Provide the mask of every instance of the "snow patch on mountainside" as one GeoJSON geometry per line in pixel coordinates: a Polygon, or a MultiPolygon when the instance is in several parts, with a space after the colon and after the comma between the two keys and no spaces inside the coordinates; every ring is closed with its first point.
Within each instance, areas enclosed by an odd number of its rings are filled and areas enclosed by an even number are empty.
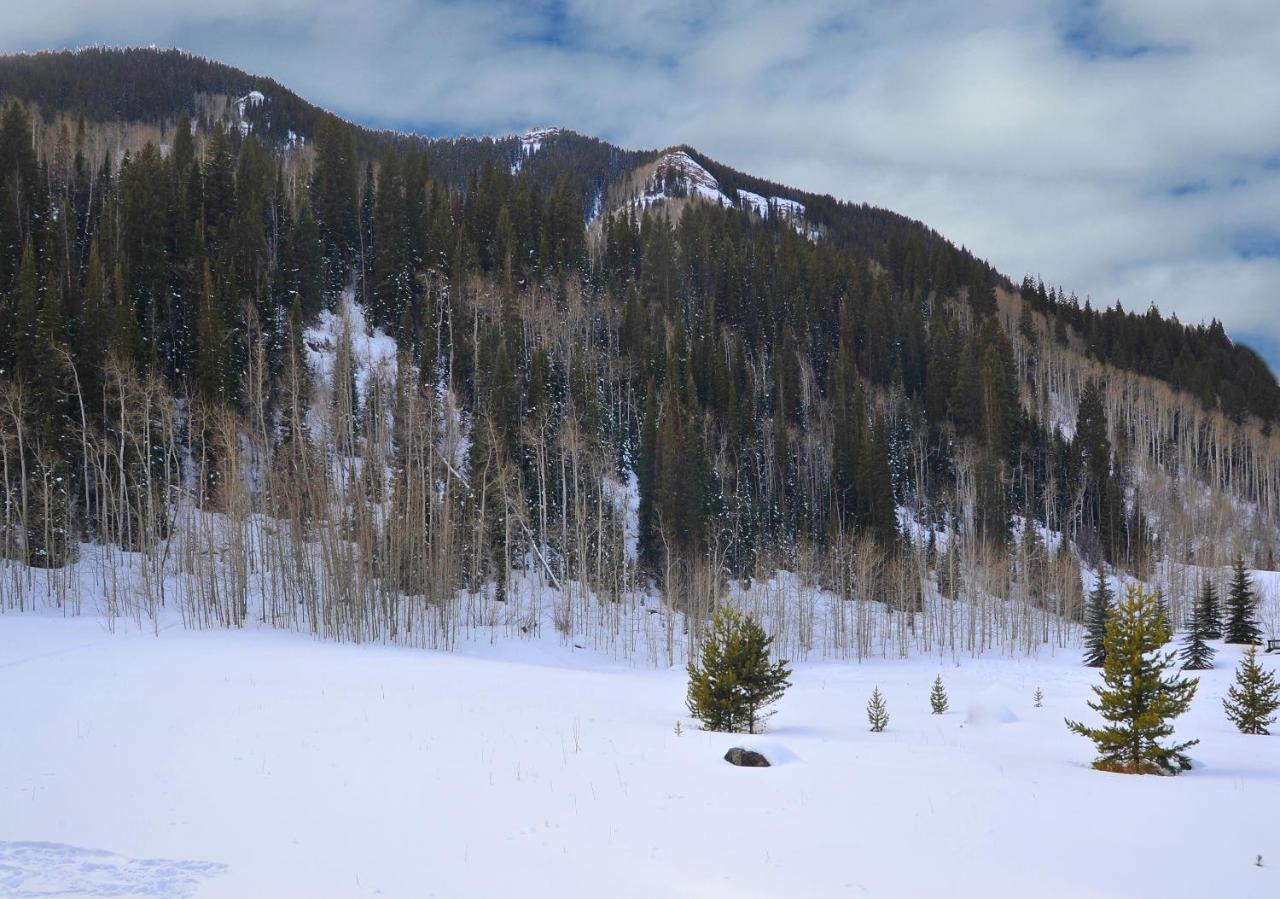
{"type": "Polygon", "coordinates": [[[737,192],[741,205],[764,218],[768,218],[774,211],[780,217],[786,220],[802,219],[805,215],[806,209],[805,205],[797,201],[777,196],[766,198],[759,194],[739,188],[737,192]]]}
{"type": "Polygon", "coordinates": [[[239,128],[242,136],[247,136],[251,130],[251,124],[246,118],[246,113],[248,109],[260,106],[265,102],[265,96],[257,90],[253,90],[234,101],[237,112],[239,128]]]}
{"type": "Polygon", "coordinates": [[[769,218],[774,215],[791,225],[796,231],[811,240],[817,240],[820,236],[820,231],[808,223],[806,216],[806,206],[798,201],[779,196],[765,197],[757,193],[743,189],[738,189],[737,193],[740,207],[744,208],[763,218],[769,218]]]}
{"type": "Polygon", "coordinates": [[[720,189],[717,179],[705,168],[684,151],[676,151],[664,155],[656,164],[642,191],[632,204],[641,210],[668,199],[695,198],[729,207],[735,205],[720,189]]]}
{"type": "Polygon", "coordinates": [[[628,468],[620,479],[615,476],[607,476],[602,479],[601,487],[607,500],[622,517],[624,532],[624,554],[627,561],[632,564],[638,560],[638,526],[639,494],[638,477],[628,468]]]}
{"type": "Polygon", "coordinates": [[[816,242],[821,232],[807,221],[805,204],[779,196],[767,197],[742,189],[736,190],[736,200],[725,194],[719,182],[711,172],[683,150],[666,153],[658,160],[640,192],[628,204],[640,211],[664,201],[691,199],[714,203],[726,208],[741,208],[765,219],[775,216],[791,225],[797,232],[816,242]]]}
{"type": "Polygon", "coordinates": [[[553,127],[543,127],[530,129],[519,135],[520,144],[517,158],[512,162],[510,170],[513,175],[521,170],[524,160],[536,153],[541,149],[544,142],[560,133],[560,129],[553,127]]]}
{"type": "Polygon", "coordinates": [[[367,394],[370,378],[376,376],[384,378],[388,384],[394,384],[398,351],[395,339],[380,328],[370,328],[366,320],[364,308],[355,300],[353,291],[347,289],[340,297],[336,309],[322,311],[314,324],[306,329],[305,336],[308,363],[317,380],[326,385],[331,384],[335,357],[345,329],[350,335],[352,354],[356,369],[355,376],[358,394],[362,401],[367,394]]]}

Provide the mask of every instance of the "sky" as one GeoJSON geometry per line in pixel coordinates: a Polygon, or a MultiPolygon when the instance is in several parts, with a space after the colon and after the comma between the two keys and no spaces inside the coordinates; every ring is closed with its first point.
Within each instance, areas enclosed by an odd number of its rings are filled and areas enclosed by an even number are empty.
{"type": "Polygon", "coordinates": [[[1151,303],[1189,323],[1219,318],[1233,337],[1253,346],[1280,371],[1280,10],[1274,0],[976,0],[873,0],[768,2],[704,0],[378,0],[45,0],[0,0],[0,51],[106,44],[175,46],[275,78],[308,99],[355,121],[436,135],[506,133],[541,125],[559,125],[638,149],[686,143],[733,167],[804,189],[886,207],[920,219],[1017,279],[1032,273],[1098,304],[1145,310],[1151,303]]]}

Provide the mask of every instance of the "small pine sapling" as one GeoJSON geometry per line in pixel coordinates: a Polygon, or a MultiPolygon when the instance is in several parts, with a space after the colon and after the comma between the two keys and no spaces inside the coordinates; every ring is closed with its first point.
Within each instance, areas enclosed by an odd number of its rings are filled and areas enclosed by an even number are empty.
{"type": "Polygon", "coordinates": [[[1280,707],[1280,687],[1273,672],[1268,671],[1258,664],[1256,648],[1250,645],[1237,671],[1235,684],[1230,687],[1224,702],[1224,709],[1228,718],[1243,734],[1262,735],[1269,734],[1268,726],[1275,722],[1275,713],[1280,707]]]}
{"type": "Polygon", "coordinates": [[[1037,687],[1033,696],[1034,708],[1043,708],[1043,703],[1044,695],[1041,689],[1037,687]]]}
{"type": "Polygon", "coordinates": [[[1206,607],[1205,613],[1208,624],[1208,638],[1216,640],[1223,637],[1221,610],[1220,602],[1216,586],[1206,578],[1202,584],[1201,597],[1206,607]]]}
{"type": "Polygon", "coordinates": [[[1175,631],[1170,614],[1169,604],[1165,596],[1163,589],[1157,589],[1156,593],[1157,609],[1162,622],[1166,632],[1171,639],[1175,631]]]}
{"type": "Polygon", "coordinates": [[[930,695],[930,702],[932,714],[939,715],[946,713],[949,706],[948,698],[940,675],[938,675],[934,681],[930,695]]]}
{"type": "Polygon", "coordinates": [[[886,704],[882,695],[877,686],[874,690],[867,706],[867,714],[871,732],[878,733],[884,731],[889,721],[889,717],[886,704]]]}

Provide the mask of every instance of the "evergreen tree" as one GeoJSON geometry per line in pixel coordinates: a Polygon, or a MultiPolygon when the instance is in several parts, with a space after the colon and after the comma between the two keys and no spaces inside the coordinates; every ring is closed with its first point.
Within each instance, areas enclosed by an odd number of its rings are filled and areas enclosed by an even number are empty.
{"type": "Polygon", "coordinates": [[[1194,606],[1191,626],[1184,640],[1180,655],[1185,670],[1205,670],[1213,667],[1212,660],[1217,651],[1206,642],[1212,638],[1213,624],[1211,617],[1212,585],[1206,580],[1194,606]]]}
{"type": "Polygon", "coordinates": [[[1108,425],[1101,386],[1092,380],[1085,384],[1079,404],[1075,434],[1072,445],[1074,468],[1084,487],[1084,526],[1099,539],[1103,555],[1110,562],[1116,562],[1125,543],[1124,535],[1126,526],[1122,492],[1112,472],[1112,446],[1108,436],[1108,425]]]}
{"type": "Polygon", "coordinates": [[[1174,630],[1170,616],[1169,605],[1164,592],[1163,588],[1157,588],[1156,593],[1157,610],[1166,631],[1171,638],[1174,630]]]}
{"type": "Polygon", "coordinates": [[[332,116],[325,116],[318,127],[315,140],[316,158],[312,189],[312,196],[319,235],[322,239],[326,289],[335,292],[343,286],[348,267],[355,258],[359,236],[357,215],[358,173],[352,129],[332,116]]]}
{"type": "Polygon", "coordinates": [[[198,357],[195,380],[201,396],[209,402],[225,401],[228,372],[225,322],[222,313],[222,307],[215,287],[207,259],[203,269],[203,285],[199,301],[197,317],[197,337],[198,357]]]}
{"type": "Polygon", "coordinates": [[[1204,617],[1207,627],[1204,635],[1209,639],[1221,639],[1223,635],[1221,611],[1217,587],[1206,577],[1202,582],[1201,589],[1201,598],[1205,605],[1204,617]]]}
{"type": "Polygon", "coordinates": [[[930,702],[932,713],[938,715],[943,714],[948,710],[949,704],[947,695],[945,691],[941,677],[938,675],[935,680],[930,695],[930,702]]]}
{"type": "Polygon", "coordinates": [[[770,661],[770,650],[773,640],[751,616],[744,616],[729,606],[721,606],[714,615],[704,640],[699,660],[688,662],[689,682],[686,707],[708,730],[755,733],[764,716],[762,710],[778,700],[790,685],[790,671],[786,660],[770,661]]]}
{"type": "Polygon", "coordinates": [[[1261,642],[1261,628],[1256,618],[1257,606],[1257,598],[1252,586],[1251,578],[1240,556],[1235,561],[1226,605],[1227,619],[1225,629],[1225,642],[1233,644],[1256,644],[1261,642]]]}
{"type": "Polygon", "coordinates": [[[651,569],[655,569],[659,561],[659,538],[656,506],[657,472],[656,468],[658,423],[657,390],[654,380],[650,378],[646,389],[636,470],[637,486],[639,495],[638,514],[638,552],[641,562],[651,569]]]}
{"type": "Polygon", "coordinates": [[[1099,700],[1088,705],[1108,722],[1102,727],[1090,727],[1068,720],[1070,730],[1094,741],[1099,753],[1093,767],[1107,771],[1137,774],[1176,774],[1191,767],[1184,750],[1199,742],[1193,740],[1166,746],[1161,742],[1174,732],[1170,721],[1185,712],[1196,692],[1197,682],[1168,673],[1173,664],[1173,654],[1159,652],[1167,638],[1153,595],[1132,586],[1107,624],[1103,685],[1092,687],[1099,700]]]}
{"type": "Polygon", "coordinates": [[[1264,670],[1258,662],[1256,648],[1250,644],[1236,673],[1236,683],[1229,688],[1227,696],[1224,700],[1224,709],[1228,717],[1241,733],[1255,735],[1269,735],[1267,727],[1275,721],[1275,713],[1280,707],[1280,685],[1277,681],[1274,672],[1264,670]]]}
{"type": "Polygon", "coordinates": [[[889,721],[889,715],[887,711],[887,706],[882,695],[877,686],[874,690],[867,706],[867,714],[871,732],[878,733],[884,731],[889,721]]]}
{"type": "Polygon", "coordinates": [[[881,546],[891,550],[898,536],[898,528],[892,471],[889,462],[889,447],[887,426],[882,417],[876,415],[872,427],[864,432],[864,445],[859,467],[861,484],[865,499],[865,525],[881,546]]]}
{"type": "Polygon", "coordinates": [[[1100,566],[1097,572],[1095,588],[1090,593],[1085,615],[1086,636],[1085,641],[1085,664],[1090,667],[1102,667],[1106,659],[1106,637],[1108,622],[1112,613],[1114,594],[1110,587],[1104,566],[1100,566]]]}

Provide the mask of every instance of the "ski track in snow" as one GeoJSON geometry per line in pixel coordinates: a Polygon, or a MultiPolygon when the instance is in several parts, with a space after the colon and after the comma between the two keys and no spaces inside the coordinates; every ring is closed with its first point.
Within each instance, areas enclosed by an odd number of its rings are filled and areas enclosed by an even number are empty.
{"type": "Polygon", "coordinates": [[[227,867],[221,863],[150,858],[132,858],[106,851],[50,842],[0,842],[0,892],[12,899],[35,899],[41,897],[156,897],[160,899],[180,899],[195,896],[202,882],[225,872],[227,867]]]}

